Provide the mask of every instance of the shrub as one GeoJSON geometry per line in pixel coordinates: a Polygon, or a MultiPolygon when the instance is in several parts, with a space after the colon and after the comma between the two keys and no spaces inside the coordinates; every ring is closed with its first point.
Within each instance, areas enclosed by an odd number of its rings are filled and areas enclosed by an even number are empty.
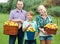
{"type": "Polygon", "coordinates": [[[23,0],[24,4],[24,9],[28,11],[30,10],[35,11],[36,11],[37,7],[45,0],[28,0],[30,1],[26,0],[23,0]]]}
{"type": "Polygon", "coordinates": [[[4,13],[8,13],[9,11],[9,3],[0,3],[0,12],[4,13]]]}
{"type": "Polygon", "coordinates": [[[56,16],[60,16],[60,6],[57,6],[53,7],[47,9],[49,10],[47,10],[49,14],[56,16]]]}

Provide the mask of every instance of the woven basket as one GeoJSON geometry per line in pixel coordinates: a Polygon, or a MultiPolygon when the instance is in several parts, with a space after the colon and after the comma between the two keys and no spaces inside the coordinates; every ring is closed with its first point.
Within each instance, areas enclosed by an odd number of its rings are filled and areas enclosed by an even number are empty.
{"type": "Polygon", "coordinates": [[[55,29],[50,29],[44,28],[45,31],[49,34],[54,34],[54,36],[57,32],[57,29],[53,30],[55,29]]]}
{"type": "MultiPolygon", "coordinates": [[[[48,34],[52,34],[56,35],[56,34],[58,30],[59,29],[52,29],[44,28],[44,29],[48,34]]],[[[53,18],[56,19],[56,23],[58,27],[58,20],[56,16],[55,15],[51,15],[55,17],[53,18]]]]}
{"type": "Polygon", "coordinates": [[[18,33],[18,27],[16,26],[8,26],[4,25],[3,28],[4,26],[4,34],[9,35],[17,35],[18,33]]]}

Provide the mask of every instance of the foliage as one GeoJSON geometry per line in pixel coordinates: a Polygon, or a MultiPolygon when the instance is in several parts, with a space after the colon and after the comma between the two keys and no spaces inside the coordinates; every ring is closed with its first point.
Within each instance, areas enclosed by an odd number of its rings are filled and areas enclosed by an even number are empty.
{"type": "Polygon", "coordinates": [[[16,4],[18,0],[13,0],[12,2],[11,9],[15,9],[16,8],[16,4]]]}
{"type": "MultiPolygon", "coordinates": [[[[51,11],[54,11],[55,14],[59,14],[59,9],[58,10],[54,10],[58,7],[56,7],[58,5],[59,6],[60,5],[60,0],[22,0],[24,2],[24,8],[22,8],[28,11],[30,10],[34,11],[36,14],[39,13],[37,12],[37,7],[41,4],[45,5],[48,8],[50,9],[48,10],[51,14],[53,14],[53,12],[51,13],[51,11]],[[55,12],[55,11],[57,11],[55,12]],[[53,7],[54,6],[54,7],[53,7]],[[56,8],[55,7],[56,7],[56,8]],[[57,12],[57,13],[56,13],[57,12]]],[[[15,9],[16,8],[16,3],[18,0],[9,0],[7,3],[0,3],[0,12],[2,12],[2,13],[9,13],[11,9],[15,9]]]]}
{"type": "MultiPolygon", "coordinates": [[[[28,11],[31,10],[36,12],[38,5],[40,5],[40,3],[41,3],[45,0],[37,0],[39,1],[35,0],[28,0],[30,1],[26,0],[22,0],[24,3],[24,9],[28,11]]],[[[9,0],[8,2],[8,5],[6,5],[7,3],[5,4],[6,3],[0,4],[1,5],[0,8],[0,10],[2,5],[2,9],[1,12],[5,13],[11,10],[11,9],[15,9],[16,7],[16,2],[19,0],[9,0]],[[4,6],[4,7],[3,8],[3,6],[4,6]],[[8,10],[7,11],[7,9],[8,9],[8,10]]]]}
{"type": "Polygon", "coordinates": [[[28,0],[30,1],[26,0],[23,0],[25,5],[24,8],[24,9],[28,10],[32,10],[35,11],[36,9],[40,4],[41,3],[45,0],[37,0],[39,1],[35,0],[28,0]]]}
{"type": "Polygon", "coordinates": [[[48,8],[49,7],[56,6],[60,6],[60,0],[45,0],[42,4],[46,6],[48,8]]]}
{"type": "Polygon", "coordinates": [[[0,3],[0,12],[7,13],[9,12],[9,3],[0,3]]]}
{"type": "Polygon", "coordinates": [[[49,10],[47,10],[49,14],[56,16],[60,16],[60,6],[57,6],[53,7],[47,9],[49,10]]]}
{"type": "Polygon", "coordinates": [[[37,7],[43,2],[45,1],[43,0],[28,0],[30,1],[26,0],[23,0],[24,4],[24,9],[28,11],[32,10],[34,12],[37,14],[38,12],[37,11],[37,7]]]}
{"type": "Polygon", "coordinates": [[[52,0],[55,5],[60,5],[60,0],[52,0]]]}

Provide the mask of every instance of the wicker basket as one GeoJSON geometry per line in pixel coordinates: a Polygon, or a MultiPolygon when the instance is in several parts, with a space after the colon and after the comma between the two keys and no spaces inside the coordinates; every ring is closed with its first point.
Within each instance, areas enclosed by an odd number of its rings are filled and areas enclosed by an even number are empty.
{"type": "Polygon", "coordinates": [[[50,29],[44,28],[45,31],[49,34],[54,34],[54,36],[57,32],[57,29],[53,30],[55,29],[50,29]]]}
{"type": "Polygon", "coordinates": [[[17,35],[18,33],[18,27],[16,26],[8,26],[4,25],[4,34],[9,35],[17,35]]]}

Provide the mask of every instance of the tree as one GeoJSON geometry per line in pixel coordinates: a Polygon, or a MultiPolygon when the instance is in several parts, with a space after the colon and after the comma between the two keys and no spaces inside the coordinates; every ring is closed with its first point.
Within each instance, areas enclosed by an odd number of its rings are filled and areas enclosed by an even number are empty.
{"type": "Polygon", "coordinates": [[[23,0],[24,4],[24,9],[28,11],[31,10],[36,12],[37,11],[37,7],[43,2],[45,1],[43,0],[23,0]]]}
{"type": "Polygon", "coordinates": [[[15,9],[16,8],[16,4],[18,0],[13,0],[12,4],[11,9],[15,9]]]}
{"type": "Polygon", "coordinates": [[[47,8],[50,7],[55,6],[59,6],[60,4],[60,0],[46,0],[41,4],[44,4],[47,8]]]}
{"type": "MultiPolygon", "coordinates": [[[[28,10],[26,11],[31,10],[36,11],[37,7],[45,0],[20,0],[24,2],[24,8],[22,9],[28,10]]],[[[10,5],[11,9],[12,9],[16,8],[16,4],[18,0],[11,0],[10,3],[11,7],[10,5]]]]}
{"type": "Polygon", "coordinates": [[[60,5],[60,0],[53,0],[53,3],[56,5],[60,5]]]}
{"type": "Polygon", "coordinates": [[[13,0],[9,0],[8,3],[9,1],[9,10],[11,10],[13,2],[13,0]]]}

